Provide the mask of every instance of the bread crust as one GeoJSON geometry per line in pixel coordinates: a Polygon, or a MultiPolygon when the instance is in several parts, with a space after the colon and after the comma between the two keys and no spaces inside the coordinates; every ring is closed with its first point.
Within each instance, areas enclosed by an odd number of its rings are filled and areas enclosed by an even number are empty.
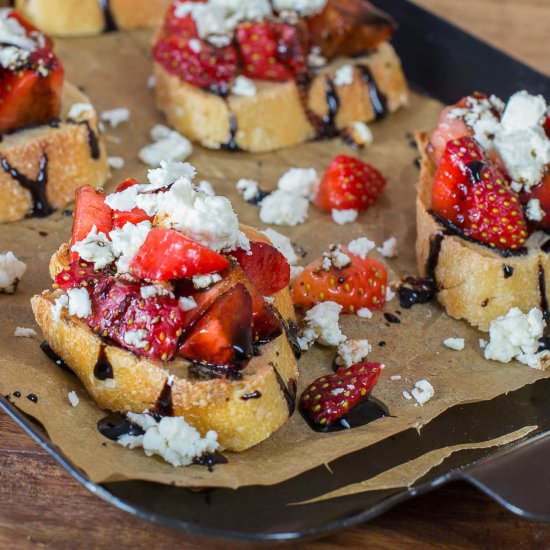
{"type": "MultiPolygon", "coordinates": [[[[107,29],[106,16],[100,0],[16,0],[16,9],[22,13],[28,20],[43,31],[53,36],[81,36],[101,34],[107,29]]],[[[162,22],[166,11],[172,0],[109,0],[110,12],[117,27],[121,29],[131,29],[156,26],[162,22]]]]}
{"type": "Polygon", "coordinates": [[[421,130],[416,136],[421,156],[420,177],[417,186],[416,214],[417,218],[417,235],[416,248],[418,269],[422,276],[434,275],[437,289],[437,298],[452,318],[467,320],[471,324],[483,331],[488,331],[492,320],[507,313],[513,306],[527,312],[534,307],[546,309],[547,297],[546,289],[550,289],[550,256],[531,238],[525,254],[505,257],[485,246],[470,242],[459,236],[452,234],[430,214],[431,193],[436,167],[427,153],[429,135],[421,130]],[[440,241],[440,250],[434,272],[428,273],[431,246],[434,239],[440,241]]]}
{"type": "MultiPolygon", "coordinates": [[[[105,146],[98,130],[97,116],[94,110],[85,112],[76,120],[68,121],[67,116],[72,105],[76,103],[90,103],[89,99],[74,86],[65,82],[62,95],[62,111],[59,123],[54,126],[46,125],[21,130],[2,136],[0,143],[0,158],[8,162],[10,166],[34,181],[39,173],[39,164],[44,154],[47,158],[47,175],[46,194],[49,204],[56,209],[62,208],[73,201],[75,189],[85,184],[102,185],[109,175],[109,170],[105,146]],[[98,158],[93,158],[90,139],[92,135],[96,138],[98,158]]],[[[26,217],[32,209],[33,205],[30,191],[26,189],[4,169],[0,169],[0,223],[12,222],[26,217]]]]}
{"type": "MultiPolygon", "coordinates": [[[[174,376],[171,392],[174,416],[182,416],[203,434],[210,430],[216,430],[222,448],[232,451],[242,451],[255,445],[267,438],[288,420],[293,404],[298,373],[297,362],[285,333],[260,348],[261,355],[253,358],[242,371],[242,380],[221,379],[201,380],[193,378],[189,370],[190,364],[182,359],[163,362],[141,357],[116,345],[105,342],[81,320],[64,313],[58,321],[54,318],[51,307],[60,291],[46,291],[33,297],[31,303],[36,320],[50,346],[75,373],[100,407],[114,411],[139,413],[154,408],[170,375],[174,376]],[[100,358],[107,360],[112,367],[113,378],[103,381],[94,376],[94,368],[100,358]]],[[[287,287],[274,296],[274,305],[285,321],[294,321],[294,311],[289,291],[287,287]]],[[[69,248],[65,243],[53,256],[50,263],[50,273],[52,278],[67,265],[69,248]]],[[[257,233],[253,230],[243,227],[249,235],[257,233]]]]}
{"type": "Polygon", "coordinates": [[[187,83],[171,74],[158,63],[154,63],[156,103],[166,116],[170,125],[190,139],[210,148],[221,148],[232,142],[240,149],[253,152],[267,152],[294,145],[316,138],[317,132],[306,112],[305,104],[314,116],[322,118],[327,116],[329,108],[327,100],[327,77],[334,78],[339,67],[346,64],[352,64],[354,77],[351,84],[334,87],[340,105],[334,121],[336,130],[343,130],[356,121],[370,122],[376,118],[370,87],[362,77],[359,67],[363,65],[369,68],[380,92],[386,97],[388,112],[393,112],[407,103],[408,92],[400,61],[390,43],[383,43],[376,52],[358,58],[337,60],[316,73],[308,90],[301,91],[294,81],[280,82],[254,81],[257,91],[256,96],[248,97],[230,95],[226,99],[187,83]]]}

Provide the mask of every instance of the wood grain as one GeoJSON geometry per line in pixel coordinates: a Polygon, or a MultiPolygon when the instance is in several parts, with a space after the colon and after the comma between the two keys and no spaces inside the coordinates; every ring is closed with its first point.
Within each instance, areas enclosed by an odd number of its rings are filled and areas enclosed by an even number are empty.
{"type": "MultiPolygon", "coordinates": [[[[73,549],[118,548],[146,549],[197,548],[196,544],[186,541],[182,536],[139,521],[113,508],[87,492],[63,470],[4,414],[0,414],[0,548],[34,549],[38,548],[73,549]]],[[[299,546],[306,549],[355,548],[388,549],[421,547],[425,549],[514,548],[548,548],[550,544],[550,527],[517,518],[480,493],[465,485],[455,484],[404,504],[368,524],[325,539],[299,546]]],[[[545,0],[416,0],[420,4],[438,13],[542,71],[550,74],[550,51],[547,40],[547,29],[550,22],[550,2],[545,0]]]]}

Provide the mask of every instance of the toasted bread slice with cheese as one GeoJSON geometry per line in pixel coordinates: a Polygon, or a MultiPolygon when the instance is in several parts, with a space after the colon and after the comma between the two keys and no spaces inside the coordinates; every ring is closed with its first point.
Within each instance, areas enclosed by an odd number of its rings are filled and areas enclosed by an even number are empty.
{"type": "MultiPolygon", "coordinates": [[[[171,400],[174,416],[184,416],[186,421],[204,434],[209,430],[216,430],[221,447],[227,450],[242,451],[261,442],[282,426],[293,412],[298,374],[297,362],[287,333],[259,347],[259,353],[233,379],[224,377],[204,379],[197,375],[190,363],[180,358],[165,362],[142,357],[104,340],[89,328],[85,322],[66,313],[57,321],[51,310],[59,291],[46,291],[31,298],[35,317],[49,345],[75,373],[100,407],[114,411],[140,413],[148,409],[154,409],[170,376],[174,376],[171,388],[171,400]],[[112,369],[112,378],[101,380],[94,375],[94,370],[99,361],[107,361],[112,369]]],[[[294,311],[288,287],[275,294],[273,305],[285,323],[294,323],[294,311]]],[[[69,264],[69,248],[64,244],[50,260],[50,273],[53,278],[69,264]]],[[[249,235],[265,241],[265,237],[248,228],[242,228],[249,235]]]]}
{"type": "Polygon", "coordinates": [[[99,34],[108,30],[123,29],[132,29],[156,26],[162,21],[164,14],[172,0],[16,0],[15,7],[36,26],[45,32],[54,36],[82,36],[99,34]]]}
{"type": "Polygon", "coordinates": [[[482,244],[469,241],[436,219],[431,212],[431,194],[436,168],[427,151],[430,136],[425,132],[418,132],[416,137],[421,156],[420,178],[417,187],[416,213],[417,217],[417,237],[416,246],[418,269],[423,276],[432,277],[436,286],[437,298],[451,317],[466,320],[483,331],[488,331],[492,320],[507,313],[514,306],[526,312],[535,307],[547,310],[547,291],[550,287],[550,255],[540,247],[550,239],[541,233],[535,234],[529,239],[525,248],[513,254],[501,253],[482,244]]]}
{"type": "Polygon", "coordinates": [[[408,91],[400,61],[392,46],[385,41],[373,53],[353,58],[341,58],[316,71],[309,86],[299,86],[296,81],[274,82],[255,80],[256,93],[253,97],[232,95],[224,98],[185,82],[170,73],[156,61],[153,68],[156,79],[156,99],[159,109],[164,112],[170,125],[190,139],[210,148],[233,148],[253,152],[267,152],[291,146],[320,137],[333,136],[358,121],[369,122],[389,112],[393,112],[407,103],[408,91]],[[351,83],[336,86],[335,81],[337,70],[345,65],[353,66],[353,78],[351,83]],[[339,106],[336,110],[330,104],[339,106]]]}
{"type": "Polygon", "coordinates": [[[0,143],[0,193],[2,197],[0,204],[0,223],[16,221],[33,213],[34,208],[36,215],[44,215],[44,209],[60,209],[73,201],[75,190],[84,184],[101,185],[106,181],[109,171],[104,143],[98,130],[98,121],[94,108],[88,108],[74,119],[69,119],[68,114],[72,105],[77,103],[90,104],[89,99],[73,85],[66,82],[63,89],[62,100],[62,112],[59,120],[54,120],[50,124],[21,129],[2,136],[0,143]]]}

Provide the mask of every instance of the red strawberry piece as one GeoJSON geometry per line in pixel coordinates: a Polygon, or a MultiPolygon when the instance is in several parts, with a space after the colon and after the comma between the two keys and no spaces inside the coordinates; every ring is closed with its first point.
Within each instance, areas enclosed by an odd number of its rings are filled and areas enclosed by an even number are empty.
{"type": "Polygon", "coordinates": [[[378,381],[382,368],[381,363],[359,363],[346,368],[340,367],[336,373],[316,379],[303,393],[300,400],[300,409],[315,426],[328,427],[344,417],[359,403],[367,398],[378,381]]]}
{"type": "Polygon", "coordinates": [[[9,18],[17,20],[21,26],[25,29],[27,36],[31,35],[31,33],[38,33],[42,35],[44,39],[44,46],[52,50],[53,46],[53,40],[48,36],[42,33],[38,28],[33,25],[18,12],[12,9],[8,15],[9,18]]]}
{"type": "Polygon", "coordinates": [[[195,38],[186,38],[174,35],[170,35],[159,40],[153,47],[153,58],[158,62],[169,72],[177,76],[184,81],[202,88],[222,90],[226,89],[228,85],[236,76],[238,59],[236,51],[231,45],[221,48],[217,48],[204,41],[200,41],[195,38]]]}
{"type": "Polygon", "coordinates": [[[122,228],[126,223],[137,224],[144,221],[152,221],[153,217],[148,215],[145,211],[137,207],[129,211],[113,211],[113,228],[122,228]]]}
{"type": "MultiPolygon", "coordinates": [[[[75,207],[73,220],[72,235],[70,243],[71,246],[77,242],[83,240],[95,226],[98,233],[101,232],[107,234],[111,231],[113,226],[112,219],[112,210],[105,202],[106,196],[102,193],[89,185],[81,186],[76,192],[75,197],[75,207]]],[[[77,259],[79,255],[71,252],[71,259],[77,259]]]]}
{"type": "Polygon", "coordinates": [[[79,259],[71,262],[70,265],[58,274],[55,279],[54,287],[65,290],[76,287],[91,287],[97,284],[108,275],[106,270],[95,270],[93,264],[79,259]]]}
{"type": "Polygon", "coordinates": [[[308,31],[307,26],[304,20],[300,20],[297,24],[281,23],[275,23],[274,26],[278,44],[277,49],[277,57],[286,67],[290,68],[294,75],[298,76],[306,74],[308,70],[307,60],[309,47],[308,40],[308,31]]]}
{"type": "Polygon", "coordinates": [[[335,209],[342,210],[348,209],[365,210],[377,201],[386,185],[386,181],[380,172],[372,166],[356,158],[345,155],[338,155],[332,161],[325,173],[319,186],[318,192],[314,201],[317,206],[328,211],[335,209]]]}
{"type": "Polygon", "coordinates": [[[545,176],[540,184],[532,188],[529,193],[523,193],[520,197],[521,203],[526,204],[531,199],[538,199],[542,208],[546,214],[542,221],[536,223],[535,225],[542,227],[543,229],[550,230],[550,172],[545,175],[545,176]]]}
{"type": "Polygon", "coordinates": [[[543,127],[548,138],[550,139],[550,116],[547,115],[544,123],[543,127]]]}
{"type": "Polygon", "coordinates": [[[47,48],[41,48],[31,53],[28,63],[23,69],[15,71],[4,69],[0,69],[0,133],[5,133],[27,126],[43,124],[59,116],[61,105],[61,94],[64,77],[63,68],[59,60],[52,51],[47,48]]]}
{"type": "Polygon", "coordinates": [[[367,257],[364,260],[345,249],[341,250],[351,258],[351,264],[346,267],[338,268],[331,266],[327,271],[322,268],[322,259],[317,260],[308,265],[300,275],[294,281],[292,287],[292,295],[293,301],[296,306],[308,309],[321,302],[328,301],[333,301],[343,306],[343,313],[355,313],[359,308],[380,309],[385,303],[387,273],[385,267],[373,258],[367,257]]]}
{"type": "MultiPolygon", "coordinates": [[[[174,34],[186,38],[198,38],[198,32],[196,24],[191,14],[186,15],[182,17],[178,17],[176,14],[178,10],[178,5],[186,2],[184,0],[177,3],[173,2],[167,13],[163,28],[163,33],[167,35],[174,34]]],[[[205,2],[207,0],[193,0],[193,3],[205,2]]]]}
{"type": "Polygon", "coordinates": [[[185,278],[218,272],[226,268],[229,264],[227,258],[174,230],[155,226],[149,233],[145,241],[132,261],[130,267],[130,271],[135,277],[146,280],[163,281],[172,279],[185,278]]]}
{"type": "Polygon", "coordinates": [[[186,337],[179,351],[180,355],[189,360],[221,366],[229,366],[242,367],[252,356],[252,301],[250,295],[243,284],[238,284],[217,299],[198,322],[186,337]]]}
{"type": "Polygon", "coordinates": [[[241,249],[239,249],[231,253],[236,259],[252,283],[261,294],[265,296],[270,296],[288,286],[290,282],[290,267],[285,257],[275,248],[271,245],[263,242],[251,242],[251,249],[249,253],[241,249]]]}
{"type": "MultiPolygon", "coordinates": [[[[254,78],[278,81],[285,81],[293,78],[292,71],[284,65],[279,58],[278,49],[278,37],[276,28],[269,22],[244,22],[239,25],[237,29],[237,41],[239,45],[242,60],[244,68],[244,74],[249,77],[254,78]]],[[[282,33],[287,36],[289,32],[286,31],[282,33]]]]}
{"type": "Polygon", "coordinates": [[[139,184],[138,180],[137,180],[133,178],[129,178],[118,184],[115,190],[115,194],[123,191],[129,188],[139,184]]]}
{"type": "Polygon", "coordinates": [[[166,296],[157,296],[142,298],[140,292],[140,285],[123,282],[111,277],[100,282],[95,288],[92,294],[92,316],[89,320],[90,326],[104,336],[110,338],[121,346],[138,354],[165,361],[171,359],[176,352],[179,339],[182,333],[182,314],[176,299],[166,296]]]}

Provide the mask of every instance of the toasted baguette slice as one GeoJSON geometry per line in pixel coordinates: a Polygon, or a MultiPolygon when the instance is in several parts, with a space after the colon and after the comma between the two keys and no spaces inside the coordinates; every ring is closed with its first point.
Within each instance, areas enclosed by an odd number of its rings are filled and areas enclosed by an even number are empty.
{"type": "Polygon", "coordinates": [[[36,193],[44,190],[48,204],[55,209],[62,208],[73,201],[75,189],[85,184],[102,185],[110,175],[104,143],[98,131],[96,112],[90,109],[74,120],[67,120],[68,112],[74,103],[90,103],[88,98],[70,83],[65,83],[63,90],[61,119],[50,124],[24,129],[2,136],[0,143],[0,197],[0,223],[16,221],[30,215],[37,202],[32,196],[31,192],[9,172],[9,168],[15,169],[28,179],[31,186],[36,193]],[[40,174],[45,181],[40,181],[40,174]]]}
{"type": "Polygon", "coordinates": [[[95,35],[114,28],[129,29],[155,26],[161,23],[171,0],[22,0],[16,0],[15,6],[29,21],[46,33],[55,36],[76,36],[95,35]]]}
{"type": "Polygon", "coordinates": [[[387,112],[393,112],[407,103],[408,92],[400,61],[391,45],[386,42],[381,45],[375,53],[351,59],[340,59],[317,71],[309,88],[302,91],[294,81],[280,82],[254,81],[257,91],[256,96],[248,97],[232,95],[224,98],[187,83],[170,73],[161,65],[155,62],[154,71],[156,78],[156,99],[158,107],[164,112],[170,124],[182,134],[206,147],[215,149],[230,146],[253,152],[266,152],[290,146],[320,137],[321,130],[315,127],[314,118],[322,119],[329,116],[329,82],[333,82],[338,68],[348,64],[353,66],[353,80],[351,84],[333,86],[339,107],[334,116],[333,130],[343,130],[356,121],[369,122],[378,117],[372,101],[377,92],[385,97],[387,112]],[[367,71],[361,70],[362,66],[367,68],[375,83],[368,83],[367,71]]]}
{"type": "MultiPolygon", "coordinates": [[[[209,430],[216,430],[222,448],[233,451],[242,451],[261,442],[282,426],[293,412],[298,374],[297,362],[286,333],[260,348],[261,355],[253,358],[241,372],[242,379],[231,380],[223,378],[196,379],[190,371],[190,364],[182,359],[163,362],[140,357],[116,345],[106,343],[81,320],[66,314],[56,321],[51,308],[59,292],[47,291],[33,297],[31,303],[36,320],[50,346],[74,372],[100,407],[114,411],[139,413],[154,408],[170,375],[174,376],[171,393],[174,416],[183,416],[204,435],[209,430]],[[94,368],[100,359],[108,361],[112,368],[113,378],[103,381],[94,376],[94,368]]],[[[274,305],[284,320],[294,322],[294,311],[288,288],[276,293],[274,305]]],[[[53,277],[67,265],[69,248],[64,244],[50,260],[50,273],[53,277]]]]}
{"type": "Polygon", "coordinates": [[[419,272],[424,276],[434,276],[438,299],[451,317],[466,320],[483,331],[488,331],[492,320],[507,313],[513,306],[527,312],[535,306],[547,310],[547,291],[550,287],[550,255],[539,247],[550,239],[541,235],[541,240],[535,235],[529,240],[523,254],[502,255],[486,246],[469,241],[453,232],[437,221],[430,212],[432,185],[437,168],[426,152],[429,138],[425,132],[418,132],[416,137],[421,155],[420,178],[417,187],[417,232],[416,251],[419,272]]]}

